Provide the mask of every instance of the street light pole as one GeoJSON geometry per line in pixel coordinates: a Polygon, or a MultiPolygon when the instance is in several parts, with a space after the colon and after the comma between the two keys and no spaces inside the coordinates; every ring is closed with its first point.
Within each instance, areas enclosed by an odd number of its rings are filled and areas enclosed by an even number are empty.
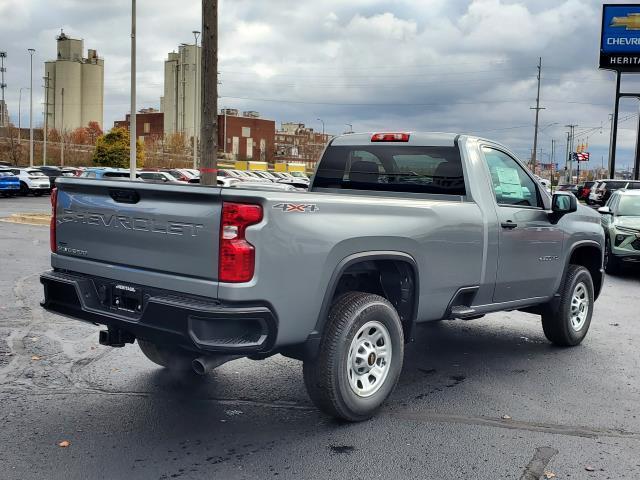
{"type": "Polygon", "coordinates": [[[21,102],[22,90],[26,89],[30,89],[27,87],[23,87],[19,89],[19,101],[18,130],[18,144],[22,143],[21,142],[21,102]]]}
{"type": "Polygon", "coordinates": [[[30,54],[30,115],[29,119],[30,137],[30,167],[33,167],[34,148],[33,129],[33,120],[32,122],[33,114],[33,54],[35,53],[35,49],[31,48],[28,50],[30,54]]]}
{"type": "Polygon", "coordinates": [[[198,65],[198,38],[200,34],[200,31],[194,31],[193,32],[195,41],[194,48],[194,57],[195,55],[194,64],[194,85],[193,89],[194,93],[193,118],[193,142],[193,169],[198,169],[197,160],[197,113],[198,101],[197,103],[198,96],[197,81],[199,72],[198,65]]]}
{"type": "Polygon", "coordinates": [[[318,118],[316,119],[322,123],[322,130],[323,138],[324,140],[325,128],[325,123],[322,119],[318,118]]]}
{"type": "Polygon", "coordinates": [[[131,88],[129,129],[130,139],[130,180],[136,180],[137,154],[136,121],[136,0],[132,0],[131,33],[131,88]]]}
{"type": "Polygon", "coordinates": [[[348,124],[344,124],[349,127],[349,131],[345,133],[353,133],[353,128],[352,124],[346,123],[348,124]]]}

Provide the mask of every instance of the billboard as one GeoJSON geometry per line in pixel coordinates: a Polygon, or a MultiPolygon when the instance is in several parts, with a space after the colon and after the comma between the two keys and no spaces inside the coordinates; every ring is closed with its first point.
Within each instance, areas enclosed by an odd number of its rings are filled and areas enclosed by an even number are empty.
{"type": "Polygon", "coordinates": [[[617,70],[621,72],[640,72],[640,4],[604,4],[603,9],[599,67],[603,69],[617,70]]]}

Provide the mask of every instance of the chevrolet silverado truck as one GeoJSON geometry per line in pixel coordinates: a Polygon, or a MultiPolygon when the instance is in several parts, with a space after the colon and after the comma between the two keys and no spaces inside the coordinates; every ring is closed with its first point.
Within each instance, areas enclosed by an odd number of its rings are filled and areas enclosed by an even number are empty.
{"type": "Polygon", "coordinates": [[[412,340],[417,324],[448,319],[475,319],[492,312],[519,310],[539,315],[547,340],[559,346],[577,346],[586,336],[603,279],[604,236],[598,213],[579,204],[571,193],[549,194],[517,157],[500,143],[455,133],[393,133],[347,134],[333,139],[324,151],[307,192],[143,183],[60,178],[52,198],[51,261],[53,269],[41,275],[45,310],[106,327],[100,334],[100,344],[117,347],[136,342],[146,357],[165,368],[203,374],[225,362],[241,357],[261,359],[280,354],[303,361],[304,381],[313,403],[327,414],[353,422],[371,418],[393,391],[402,369],[405,344],[412,340]]]}

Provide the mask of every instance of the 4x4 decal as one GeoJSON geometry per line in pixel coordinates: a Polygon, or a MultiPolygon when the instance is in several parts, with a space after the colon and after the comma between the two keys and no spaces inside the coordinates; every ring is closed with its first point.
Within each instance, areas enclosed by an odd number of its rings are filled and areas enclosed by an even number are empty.
{"type": "Polygon", "coordinates": [[[315,204],[304,204],[284,203],[280,203],[273,206],[272,208],[281,210],[286,213],[295,212],[304,213],[311,212],[315,212],[319,210],[319,207],[315,204]]]}

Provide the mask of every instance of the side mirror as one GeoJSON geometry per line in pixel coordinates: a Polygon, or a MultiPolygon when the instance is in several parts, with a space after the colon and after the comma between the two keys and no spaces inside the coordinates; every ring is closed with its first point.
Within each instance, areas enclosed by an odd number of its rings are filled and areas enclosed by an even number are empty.
{"type": "Polygon", "coordinates": [[[557,215],[563,215],[577,211],[577,198],[573,194],[566,192],[558,192],[553,195],[552,200],[552,212],[557,215]]]}
{"type": "Polygon", "coordinates": [[[612,212],[608,206],[603,206],[598,209],[598,212],[601,214],[612,215],[612,212]]]}

